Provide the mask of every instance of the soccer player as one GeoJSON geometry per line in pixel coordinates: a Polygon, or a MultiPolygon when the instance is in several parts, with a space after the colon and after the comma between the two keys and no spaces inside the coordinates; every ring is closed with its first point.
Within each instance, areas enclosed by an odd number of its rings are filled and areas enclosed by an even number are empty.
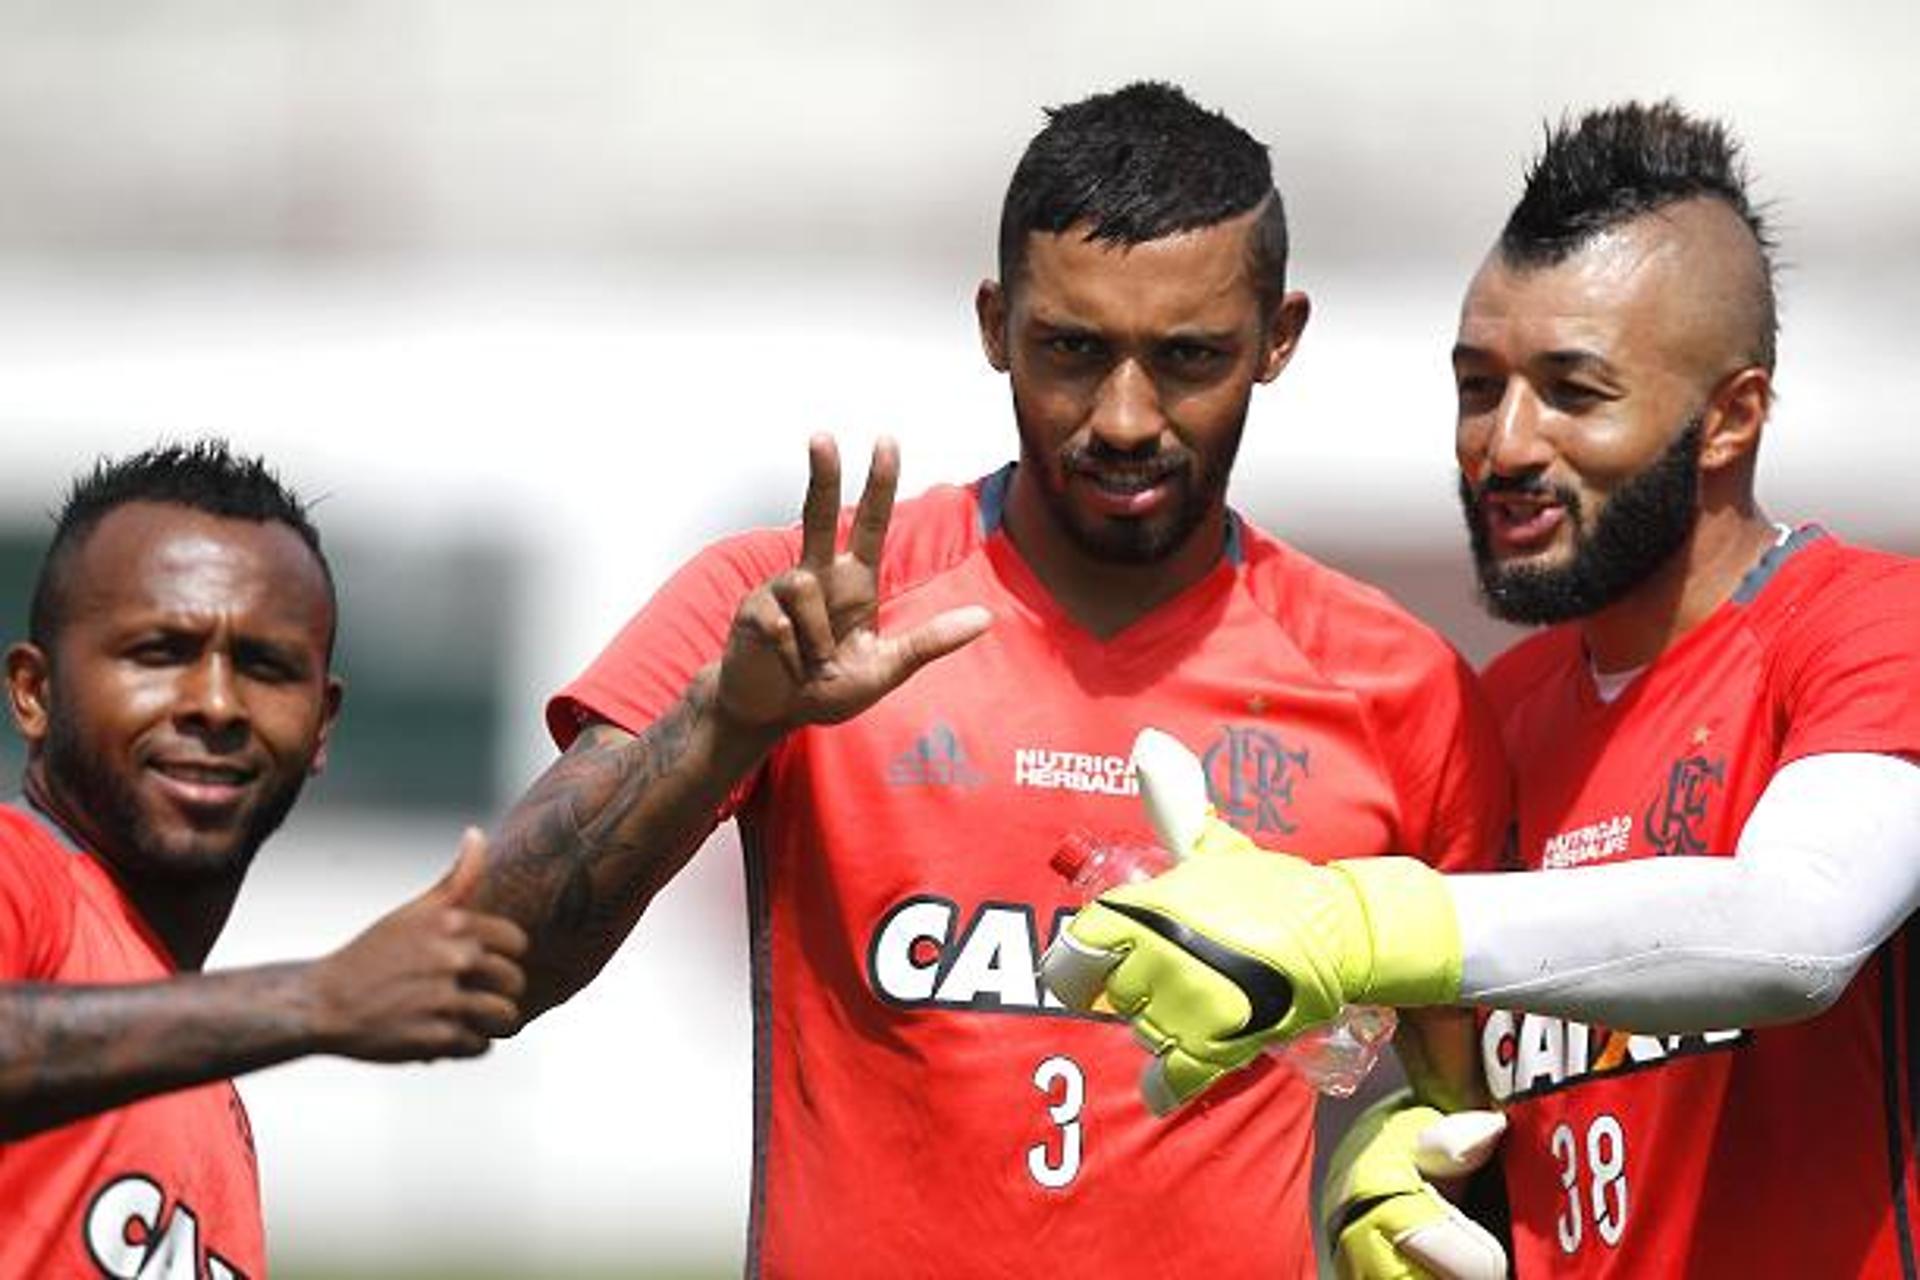
{"type": "Polygon", "coordinates": [[[561,1000],[589,979],[718,822],[737,815],[746,847],[753,968],[756,1140],[748,1271],[768,1275],[1026,1275],[1062,1267],[1082,1275],[1314,1274],[1306,1196],[1313,1094],[1296,1077],[1273,1071],[1167,1122],[1142,1105],[1139,1057],[1118,1021],[1071,1016],[1037,985],[1036,959],[1074,900],[1048,861],[1067,830],[1142,832],[1126,755],[1140,727],[1156,722],[1204,745],[1217,807],[1247,831],[1321,858],[1403,851],[1449,867],[1498,842],[1508,787],[1495,728],[1458,656],[1378,593],[1316,565],[1228,510],[1223,496],[1254,388],[1280,374],[1307,323],[1308,299],[1285,288],[1286,226],[1263,146],[1165,84],[1136,84],[1056,109],[1019,162],[1003,203],[998,278],[978,288],[977,319],[988,362],[1010,379],[1020,459],[984,478],[893,506],[897,451],[877,446],[857,510],[839,515],[839,462],[831,439],[815,438],[800,527],[731,537],[693,558],[548,711],[563,754],[499,829],[485,896],[529,927],[530,1008],[561,1000]]]}
{"type": "Polygon", "coordinates": [[[97,467],[70,490],[32,599],[31,639],[7,650],[9,708],[28,748],[23,797],[0,807],[0,1276],[262,1276],[266,1267],[253,1144],[244,1108],[228,1077],[312,1053],[399,1062],[476,1055],[516,1024],[523,936],[516,926],[463,905],[479,876],[485,842],[470,830],[446,879],[317,961],[201,974],[254,854],[323,763],[342,688],[329,669],[336,615],[331,575],[303,506],[263,465],[210,442],[162,448],[97,467]]]}
{"type": "MultiPolygon", "coordinates": [[[[1517,776],[1519,875],[1443,877],[1406,865],[1401,879],[1228,852],[1117,895],[1068,927],[1085,957],[1138,946],[1107,979],[1135,996],[1130,1011],[1224,1068],[1248,1042],[1294,1031],[1347,999],[1478,1004],[1483,1073],[1511,1126],[1501,1150],[1520,1276],[1911,1276],[1916,1274],[1915,1064],[1909,1019],[1920,978],[1911,921],[1920,885],[1920,564],[1772,520],[1754,500],[1755,459],[1771,403],[1776,330],[1771,240],[1727,131],[1667,104],[1602,109],[1552,131],[1502,235],[1469,286],[1454,350],[1461,491],[1481,583],[1495,613],[1546,628],[1498,659],[1486,674],[1517,776]],[[1214,969],[1140,920],[1183,929],[1295,984],[1277,1029],[1244,1028],[1214,969]],[[1165,967],[1142,980],[1123,976],[1156,957],[1165,967]]],[[[1382,1125],[1362,1136],[1345,1187],[1342,1246],[1357,1274],[1406,1275],[1395,1248],[1437,1218],[1417,1171],[1418,1124],[1382,1125]]]]}

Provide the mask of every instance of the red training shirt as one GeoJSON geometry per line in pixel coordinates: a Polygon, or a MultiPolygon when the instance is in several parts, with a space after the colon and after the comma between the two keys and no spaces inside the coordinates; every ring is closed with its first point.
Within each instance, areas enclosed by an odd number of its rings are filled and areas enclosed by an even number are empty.
{"type": "MultiPolygon", "coordinates": [[[[1911,921],[1877,951],[1828,1013],[1793,1025],[1677,1036],[1645,1036],[1533,1014],[1496,1013],[1482,1020],[1483,1065],[1512,1125],[1503,1146],[1519,1277],[1912,1277],[1915,1273],[1914,1065],[1909,1014],[1920,995],[1920,959],[1911,921]]],[[[1729,601],[1641,673],[1611,704],[1598,701],[1577,626],[1557,626],[1521,643],[1490,666],[1486,687],[1501,717],[1516,775],[1520,860],[1527,869],[1674,855],[1730,855],[1754,803],[1777,769],[1797,758],[1827,752],[1920,753],[1920,563],[1845,545],[1809,526],[1767,556],[1729,601]]]]}
{"type": "MultiPolygon", "coordinates": [[[[262,1217],[251,1131],[242,1102],[230,1081],[221,1081],[154,1096],[12,1142],[0,1142],[0,1277],[164,1277],[168,1280],[255,1280],[266,1275],[262,1217]]],[[[162,980],[176,973],[172,960],[98,861],[73,845],[43,815],[14,805],[0,805],[0,983],[118,984],[162,980]]]]}
{"type": "MultiPolygon", "coordinates": [[[[1202,752],[1218,809],[1258,841],[1315,859],[1406,852],[1452,868],[1475,865],[1506,829],[1507,783],[1495,728],[1467,668],[1442,642],[1376,591],[1340,577],[1236,519],[1227,555],[1207,578],[1113,637],[1098,639],[1062,614],[999,527],[1010,467],[968,488],[939,488],[896,509],[880,573],[882,630],[899,632],[963,603],[990,607],[995,626],[848,723],[789,734],[735,796],[747,855],[755,1020],[756,1140],[748,1271],[765,1276],[1314,1276],[1308,1194],[1313,1093],[1284,1070],[1253,1070],[1164,1121],[1147,1112],[1137,1088],[1146,1059],[1121,1022],[1069,1014],[1036,984],[1036,960],[1076,903],[1047,860],[1066,831],[1149,835],[1126,758],[1141,727],[1159,726],[1202,752]]],[[[798,530],[751,532],[715,545],[686,565],[548,711],[560,744],[596,718],[640,731],[676,702],[698,668],[717,659],[740,598],[797,559],[798,530]]]]}

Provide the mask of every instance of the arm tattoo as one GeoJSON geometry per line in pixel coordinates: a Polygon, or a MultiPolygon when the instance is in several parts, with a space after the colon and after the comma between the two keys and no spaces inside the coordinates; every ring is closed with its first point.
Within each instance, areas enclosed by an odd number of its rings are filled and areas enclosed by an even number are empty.
{"type": "Polygon", "coordinates": [[[143,984],[87,986],[0,984],[0,1142],[9,1141],[166,1090],[235,1075],[310,1052],[316,1045],[300,1014],[299,965],[272,965],[218,974],[190,974],[143,984]]]}
{"type": "Polygon", "coordinates": [[[732,786],[751,768],[765,748],[713,741],[713,679],[703,672],[677,704],[636,737],[605,724],[589,726],[507,815],[495,839],[478,905],[517,919],[530,935],[528,1012],[536,1011],[563,1000],[595,974],[631,930],[652,898],[685,864],[714,827],[717,812],[732,786]]]}

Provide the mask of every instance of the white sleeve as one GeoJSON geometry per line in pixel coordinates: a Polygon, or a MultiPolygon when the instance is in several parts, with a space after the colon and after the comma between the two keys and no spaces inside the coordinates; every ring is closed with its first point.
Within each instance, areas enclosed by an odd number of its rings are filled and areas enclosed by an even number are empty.
{"type": "Polygon", "coordinates": [[[1711,1030],[1790,1021],[1813,1016],[1834,1002],[1868,955],[1920,905],[1920,767],[1897,755],[1837,753],[1804,757],[1781,768],[1760,797],[1730,857],[1663,857],[1585,868],[1526,873],[1449,876],[1463,943],[1463,1002],[1550,1014],[1651,1033],[1711,1030]]]}

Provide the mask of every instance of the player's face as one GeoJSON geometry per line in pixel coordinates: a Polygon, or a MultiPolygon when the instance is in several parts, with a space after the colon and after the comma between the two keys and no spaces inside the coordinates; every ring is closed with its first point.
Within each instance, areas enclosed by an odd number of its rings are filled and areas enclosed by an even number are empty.
{"type": "Polygon", "coordinates": [[[1203,521],[1220,508],[1255,384],[1278,376],[1307,318],[1306,299],[1296,293],[1266,314],[1249,268],[1250,215],[1130,247],[1088,241],[1083,227],[1030,237],[1024,273],[1009,289],[983,285],[979,301],[981,331],[991,364],[1009,373],[1022,449],[1022,470],[1037,480],[1053,525],[1083,553],[1102,562],[1156,562],[1180,548],[1203,521]]]}
{"type": "Polygon", "coordinates": [[[1481,585],[1492,611],[1511,621],[1542,624],[1582,616],[1614,602],[1645,580],[1685,545],[1697,516],[1701,415],[1707,399],[1662,301],[1672,273],[1668,244],[1634,223],[1551,267],[1513,268],[1495,251],[1477,274],[1465,300],[1453,359],[1458,398],[1456,440],[1461,496],[1481,585]]]}
{"type": "Polygon", "coordinates": [[[87,842],[130,878],[181,882],[236,877],[292,806],[306,777],[321,766],[341,687],[327,670],[333,612],[320,565],[295,532],[284,525],[216,517],[178,506],[139,502],[112,510],[83,541],[63,571],[65,609],[48,655],[20,645],[8,657],[15,716],[30,745],[30,770],[57,810],[87,842]]]}

